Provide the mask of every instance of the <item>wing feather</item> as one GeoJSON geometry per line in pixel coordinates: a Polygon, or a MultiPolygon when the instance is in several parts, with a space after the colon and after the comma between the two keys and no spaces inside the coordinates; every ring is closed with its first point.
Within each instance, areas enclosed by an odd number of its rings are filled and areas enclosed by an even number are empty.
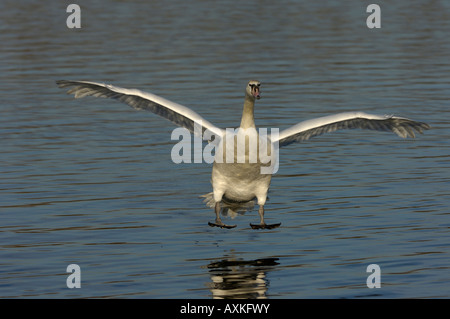
{"type": "Polygon", "coordinates": [[[301,142],[316,136],[335,131],[345,129],[364,129],[382,131],[390,131],[403,138],[411,137],[415,138],[415,131],[422,133],[426,130],[431,128],[428,124],[404,118],[392,116],[382,116],[369,114],[361,112],[349,112],[317,118],[312,120],[308,120],[300,123],[280,132],[278,141],[280,147],[288,145],[297,142],[301,142]]]}
{"type": "Polygon", "coordinates": [[[195,112],[184,106],[165,99],[156,95],[135,89],[127,89],[101,83],[82,81],[72,81],[60,80],[55,82],[61,88],[71,88],[66,92],[69,94],[74,94],[75,98],[82,98],[88,96],[107,98],[115,99],[128,105],[138,110],[147,110],[167,119],[177,125],[185,128],[194,133],[195,123],[202,124],[202,135],[205,130],[209,130],[219,137],[223,135],[223,130],[215,126],[195,112]]]}

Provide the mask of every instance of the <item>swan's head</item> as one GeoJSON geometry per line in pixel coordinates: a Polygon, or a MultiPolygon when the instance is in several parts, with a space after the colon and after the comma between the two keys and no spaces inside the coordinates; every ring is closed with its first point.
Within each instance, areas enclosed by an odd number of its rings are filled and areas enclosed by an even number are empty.
{"type": "Polygon", "coordinates": [[[248,84],[246,88],[246,95],[247,95],[254,99],[260,99],[260,82],[255,80],[251,80],[248,84]]]}

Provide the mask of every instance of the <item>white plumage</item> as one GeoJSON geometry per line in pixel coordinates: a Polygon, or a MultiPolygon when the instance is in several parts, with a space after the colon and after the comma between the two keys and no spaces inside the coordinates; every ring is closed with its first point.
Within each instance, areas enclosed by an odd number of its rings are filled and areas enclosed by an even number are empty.
{"type": "MultiPolygon", "coordinates": [[[[260,223],[255,225],[251,224],[252,228],[275,228],[281,224],[268,225],[264,221],[264,207],[272,174],[261,174],[261,168],[265,166],[259,159],[256,163],[249,162],[243,163],[222,163],[216,158],[213,166],[212,177],[213,193],[205,195],[209,204],[215,208],[216,220],[208,225],[224,228],[232,228],[236,226],[225,225],[220,218],[221,203],[234,207],[240,204],[246,207],[252,207],[248,202],[256,197],[259,207],[260,223]]],[[[202,126],[201,131],[202,135],[207,129],[211,132],[222,142],[227,138],[226,131],[212,124],[191,109],[153,94],[134,89],[127,89],[100,83],[85,81],[68,81],[63,80],[55,82],[62,88],[70,88],[68,92],[74,94],[76,98],[88,96],[112,98],[127,104],[136,109],[150,111],[169,120],[177,125],[185,128],[195,134],[195,123],[202,126]]],[[[428,124],[400,117],[375,115],[362,112],[346,112],[305,121],[299,123],[280,132],[277,140],[268,141],[281,147],[307,140],[315,136],[343,129],[366,129],[382,131],[390,131],[401,137],[415,137],[415,131],[421,133],[425,130],[431,128],[428,124]]],[[[254,116],[254,106],[255,100],[260,98],[260,81],[250,81],[246,87],[244,107],[240,127],[243,131],[255,131],[254,116]]],[[[265,137],[260,136],[256,133],[258,143],[265,142],[265,137]]],[[[245,148],[245,153],[248,158],[249,149],[245,148]]]]}

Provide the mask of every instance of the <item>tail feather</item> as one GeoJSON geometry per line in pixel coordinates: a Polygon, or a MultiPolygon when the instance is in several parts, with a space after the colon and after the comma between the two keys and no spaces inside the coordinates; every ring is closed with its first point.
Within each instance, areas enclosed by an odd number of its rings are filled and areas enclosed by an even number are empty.
{"type": "MultiPolygon", "coordinates": [[[[252,200],[247,202],[235,202],[227,201],[226,199],[222,199],[221,204],[221,215],[230,217],[233,219],[239,214],[244,214],[244,213],[253,209],[256,201],[252,200]]],[[[203,202],[205,203],[207,207],[214,208],[215,206],[215,202],[213,192],[212,192],[199,196],[204,198],[203,202]]]]}

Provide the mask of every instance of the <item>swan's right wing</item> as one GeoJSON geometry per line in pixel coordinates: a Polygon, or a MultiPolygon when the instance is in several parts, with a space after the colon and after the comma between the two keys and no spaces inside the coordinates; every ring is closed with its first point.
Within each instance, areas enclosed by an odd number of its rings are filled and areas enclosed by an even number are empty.
{"type": "Polygon", "coordinates": [[[168,100],[156,95],[135,89],[127,89],[101,83],[82,81],[72,81],[60,80],[55,82],[61,88],[70,88],[67,93],[74,94],[75,98],[81,98],[86,96],[90,96],[107,98],[111,98],[127,104],[138,110],[147,110],[167,119],[177,125],[185,128],[195,134],[195,124],[201,125],[201,134],[208,130],[218,137],[222,136],[225,131],[215,126],[195,112],[186,107],[168,100]]]}

